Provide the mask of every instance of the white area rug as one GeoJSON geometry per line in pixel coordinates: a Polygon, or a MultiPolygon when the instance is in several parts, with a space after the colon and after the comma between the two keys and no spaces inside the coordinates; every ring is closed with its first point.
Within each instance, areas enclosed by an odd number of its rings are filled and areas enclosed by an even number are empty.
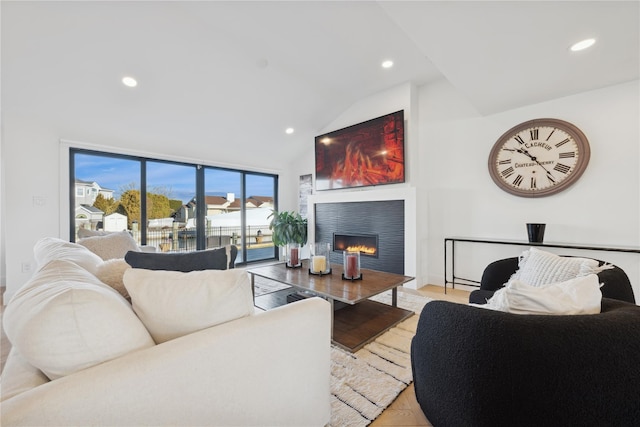
{"type": "MultiPolygon", "coordinates": [[[[367,426],[382,413],[412,381],[412,375],[410,357],[410,344],[415,333],[420,311],[431,299],[415,295],[398,292],[398,306],[416,312],[416,314],[385,333],[357,352],[352,354],[334,346],[331,351],[332,358],[331,367],[332,416],[330,426],[334,427],[351,426],[367,426]]],[[[391,302],[391,293],[387,292],[371,299],[387,303],[391,302]]]]}
{"type": "MultiPolygon", "coordinates": [[[[381,414],[412,381],[412,375],[410,357],[410,344],[415,333],[420,311],[432,299],[398,291],[398,306],[415,312],[416,314],[385,333],[354,354],[333,346],[331,350],[331,399],[332,413],[330,427],[365,427],[381,414]]],[[[256,277],[255,285],[256,296],[287,288],[287,286],[268,280],[256,277]]],[[[391,304],[391,292],[389,291],[371,298],[376,301],[391,304]]]]}

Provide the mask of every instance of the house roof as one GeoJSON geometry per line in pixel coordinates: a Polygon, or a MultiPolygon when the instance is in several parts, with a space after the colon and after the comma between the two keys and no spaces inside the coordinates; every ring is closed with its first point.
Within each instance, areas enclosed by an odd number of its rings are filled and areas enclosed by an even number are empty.
{"type": "Polygon", "coordinates": [[[83,204],[79,205],[81,206],[76,207],[76,210],[80,209],[87,211],[91,213],[100,213],[100,214],[104,213],[103,211],[91,205],[83,204]]]}
{"type": "Polygon", "coordinates": [[[223,207],[227,206],[229,202],[226,198],[219,196],[205,196],[205,203],[209,206],[218,206],[223,207]]]}
{"type": "Polygon", "coordinates": [[[250,200],[254,200],[258,203],[253,203],[259,206],[265,203],[273,204],[274,200],[273,197],[265,196],[251,196],[247,199],[250,200]]]}

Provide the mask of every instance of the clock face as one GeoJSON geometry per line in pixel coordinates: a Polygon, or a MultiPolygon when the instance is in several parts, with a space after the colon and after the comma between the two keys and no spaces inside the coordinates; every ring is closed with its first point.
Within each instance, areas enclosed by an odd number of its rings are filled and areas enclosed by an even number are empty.
{"type": "Polygon", "coordinates": [[[584,171],[589,161],[590,150],[587,138],[579,129],[570,123],[556,119],[536,119],[517,125],[501,136],[495,144],[489,156],[489,171],[493,180],[500,188],[514,195],[525,197],[539,197],[554,194],[566,188],[577,180],[584,171]]]}

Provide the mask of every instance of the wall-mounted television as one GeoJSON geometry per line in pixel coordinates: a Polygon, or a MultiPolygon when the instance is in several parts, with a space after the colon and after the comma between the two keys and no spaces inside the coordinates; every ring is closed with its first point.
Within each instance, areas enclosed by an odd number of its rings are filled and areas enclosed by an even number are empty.
{"type": "Polygon", "coordinates": [[[316,190],[326,190],[380,185],[405,182],[404,127],[404,111],[402,110],[315,137],[316,190]]]}

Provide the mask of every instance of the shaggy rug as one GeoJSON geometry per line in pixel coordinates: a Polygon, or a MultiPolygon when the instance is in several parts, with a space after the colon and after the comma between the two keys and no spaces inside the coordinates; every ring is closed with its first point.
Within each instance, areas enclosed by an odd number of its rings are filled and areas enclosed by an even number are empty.
{"type": "MultiPolygon", "coordinates": [[[[414,315],[382,335],[355,353],[349,353],[335,346],[331,350],[331,399],[332,413],[330,426],[334,427],[351,426],[355,427],[368,425],[381,414],[412,381],[412,375],[410,357],[410,344],[416,330],[418,315],[414,315]]],[[[413,311],[418,314],[431,299],[403,292],[398,292],[398,306],[413,311]]],[[[288,286],[256,277],[256,296],[288,288],[288,286]]],[[[391,304],[391,291],[372,297],[376,301],[391,304]]]]}

